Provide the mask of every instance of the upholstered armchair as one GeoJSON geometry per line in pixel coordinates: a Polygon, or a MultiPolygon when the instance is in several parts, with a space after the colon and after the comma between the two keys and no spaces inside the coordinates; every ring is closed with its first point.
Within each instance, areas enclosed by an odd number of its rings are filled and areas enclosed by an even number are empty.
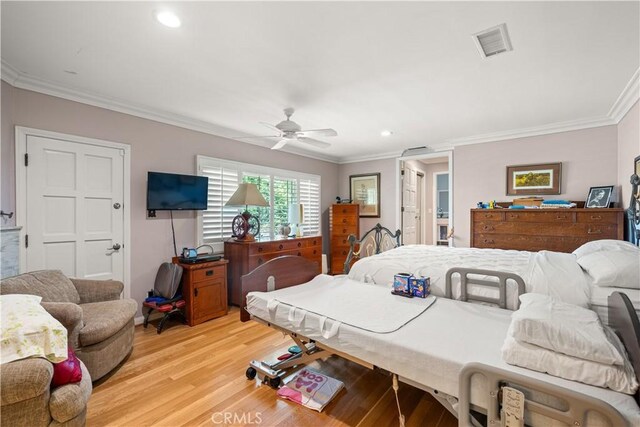
{"type": "Polygon", "coordinates": [[[117,281],[105,281],[74,279],[67,278],[60,270],[42,270],[11,277],[0,281],[0,294],[30,294],[42,297],[41,305],[54,317],[64,325],[68,332],[69,345],[73,348],[79,358],[85,365],[94,381],[104,376],[117,366],[130,352],[133,346],[134,318],[138,305],[133,299],[121,299],[123,284],[117,281]]]}
{"type": "Polygon", "coordinates": [[[92,391],[91,377],[81,361],[82,379],[79,383],[68,384],[50,389],[53,375],[53,364],[44,358],[29,358],[0,365],[1,424],[8,426],[18,426],[79,427],[85,425],[87,404],[92,391]]]}

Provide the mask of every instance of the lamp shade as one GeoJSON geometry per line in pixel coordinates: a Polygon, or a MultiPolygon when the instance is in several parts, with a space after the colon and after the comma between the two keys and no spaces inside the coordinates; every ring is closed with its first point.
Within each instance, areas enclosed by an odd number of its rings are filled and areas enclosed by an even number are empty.
{"type": "Polygon", "coordinates": [[[225,206],[269,206],[262,194],[260,193],[256,184],[248,183],[241,183],[231,197],[225,204],[225,206]]]}
{"type": "Polygon", "coordinates": [[[289,223],[294,224],[300,224],[303,222],[304,214],[304,209],[302,204],[290,204],[288,210],[288,217],[289,223]]]}

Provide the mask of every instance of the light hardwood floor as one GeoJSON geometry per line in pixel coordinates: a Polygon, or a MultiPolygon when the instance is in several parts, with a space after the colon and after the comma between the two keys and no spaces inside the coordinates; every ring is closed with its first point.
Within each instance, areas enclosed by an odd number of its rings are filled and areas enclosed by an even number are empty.
{"type": "MultiPolygon", "coordinates": [[[[391,388],[391,378],[337,357],[315,362],[312,366],[345,383],[345,387],[323,412],[319,413],[279,398],[273,389],[246,379],[245,372],[249,359],[261,359],[292,345],[291,340],[276,331],[255,322],[240,323],[239,310],[233,309],[229,315],[194,327],[172,323],[158,336],[152,324],[146,330],[140,326],[136,327],[133,352],[123,365],[110,376],[95,383],[88,409],[87,426],[192,426],[241,425],[280,426],[398,426],[398,416],[394,394],[391,388]],[[227,418],[232,423],[224,423],[225,413],[227,418]]],[[[458,421],[428,394],[410,386],[402,385],[400,389],[400,400],[407,426],[454,427],[458,421]]]]}

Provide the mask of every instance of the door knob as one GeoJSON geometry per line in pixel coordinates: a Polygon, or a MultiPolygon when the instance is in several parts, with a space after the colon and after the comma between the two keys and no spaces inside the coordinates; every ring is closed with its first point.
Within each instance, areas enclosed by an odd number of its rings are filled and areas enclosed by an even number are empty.
{"type": "Polygon", "coordinates": [[[111,250],[118,251],[120,248],[121,250],[121,245],[118,243],[115,244],[111,247],[110,247],[106,249],[111,250]]]}

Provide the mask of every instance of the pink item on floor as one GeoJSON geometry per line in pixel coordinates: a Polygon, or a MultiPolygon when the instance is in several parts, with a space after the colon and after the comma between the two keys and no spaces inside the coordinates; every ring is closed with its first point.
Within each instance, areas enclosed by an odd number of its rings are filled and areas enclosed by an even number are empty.
{"type": "Polygon", "coordinates": [[[285,385],[278,390],[277,394],[281,397],[292,401],[319,412],[327,405],[344,386],[342,382],[311,369],[306,368],[299,372],[285,385]]]}

